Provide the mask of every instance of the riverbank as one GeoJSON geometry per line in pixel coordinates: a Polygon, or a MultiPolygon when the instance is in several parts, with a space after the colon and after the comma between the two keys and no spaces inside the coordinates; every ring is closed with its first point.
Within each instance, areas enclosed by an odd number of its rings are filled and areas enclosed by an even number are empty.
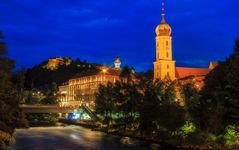
{"type": "MultiPolygon", "coordinates": [[[[91,129],[91,130],[95,131],[99,131],[107,134],[108,135],[112,135],[122,137],[130,138],[132,139],[141,141],[141,143],[146,143],[144,144],[153,143],[158,144],[163,149],[171,149],[188,150],[210,150],[215,149],[210,145],[193,145],[187,144],[177,145],[171,144],[167,142],[158,140],[148,139],[144,137],[138,136],[136,134],[130,133],[126,133],[114,131],[107,131],[106,129],[102,128],[99,127],[93,124],[82,123],[68,120],[60,120],[60,122],[64,122],[63,123],[76,125],[91,129]]],[[[221,147],[219,148],[216,149],[223,150],[228,150],[228,148],[221,147]]]]}
{"type": "MultiPolygon", "coordinates": [[[[212,146],[208,145],[174,145],[164,141],[155,140],[151,139],[148,139],[144,137],[136,136],[133,134],[129,134],[117,132],[107,132],[106,130],[98,128],[94,128],[91,130],[103,132],[110,135],[114,135],[124,137],[132,138],[137,140],[141,140],[139,141],[147,143],[152,143],[159,144],[162,149],[169,149],[186,150],[213,150],[214,148],[212,146]]],[[[220,150],[229,150],[226,148],[220,148],[220,150]]]]}
{"type": "Polygon", "coordinates": [[[151,143],[157,144],[164,149],[187,149],[185,148],[180,147],[182,148],[180,148],[176,146],[169,144],[165,142],[152,140],[153,139],[147,139],[143,137],[135,136],[128,134],[121,133],[115,132],[108,132],[102,128],[100,128],[93,124],[89,124],[75,121],[64,119],[60,119],[59,122],[68,124],[71,125],[69,124],[77,125],[87,128],[91,129],[93,131],[99,131],[105,133],[109,135],[112,135],[122,137],[131,138],[137,140],[138,140],[142,143],[148,144],[151,143]]]}

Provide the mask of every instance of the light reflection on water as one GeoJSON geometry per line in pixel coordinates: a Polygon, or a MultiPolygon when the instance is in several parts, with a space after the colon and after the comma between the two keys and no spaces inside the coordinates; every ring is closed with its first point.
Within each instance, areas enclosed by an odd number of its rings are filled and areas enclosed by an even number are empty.
{"type": "Polygon", "coordinates": [[[17,139],[17,143],[9,148],[15,150],[54,150],[69,150],[73,149],[88,150],[126,150],[135,149],[140,150],[153,149],[159,149],[159,145],[146,143],[144,146],[137,140],[127,137],[120,137],[112,135],[108,135],[104,133],[96,131],[92,131],[88,129],[76,126],[69,126],[65,127],[52,127],[36,128],[32,128],[25,130],[21,129],[16,131],[15,135],[17,139]]]}

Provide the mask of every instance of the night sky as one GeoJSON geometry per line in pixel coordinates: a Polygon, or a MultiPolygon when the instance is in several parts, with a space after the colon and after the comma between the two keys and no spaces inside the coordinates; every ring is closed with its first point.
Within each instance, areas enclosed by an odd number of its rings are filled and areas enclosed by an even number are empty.
{"type": "MultiPolygon", "coordinates": [[[[155,59],[155,28],[161,20],[161,0],[0,0],[0,30],[3,31],[8,47],[10,57],[16,60],[17,64],[17,68],[28,67],[38,64],[50,57],[69,56],[73,58],[78,57],[89,62],[94,62],[112,66],[116,55],[121,58],[123,65],[127,64],[136,68],[137,71],[145,71],[153,68],[153,62],[155,59]]],[[[223,60],[231,54],[235,39],[239,37],[239,0],[165,0],[165,6],[166,20],[171,26],[173,30],[173,56],[176,61],[177,66],[207,67],[210,60],[223,60]]]]}

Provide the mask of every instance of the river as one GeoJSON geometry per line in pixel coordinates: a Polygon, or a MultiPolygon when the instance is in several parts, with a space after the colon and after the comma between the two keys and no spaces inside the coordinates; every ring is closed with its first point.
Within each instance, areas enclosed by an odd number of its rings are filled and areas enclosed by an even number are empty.
{"type": "Polygon", "coordinates": [[[160,145],[154,144],[148,144],[142,146],[141,142],[125,137],[120,137],[112,135],[108,135],[104,133],[77,126],[67,126],[65,127],[40,127],[25,129],[20,129],[16,130],[15,135],[17,141],[16,144],[8,148],[10,150],[75,150],[73,149],[82,150],[127,150],[134,149],[141,150],[154,149],[158,149],[160,145]]]}

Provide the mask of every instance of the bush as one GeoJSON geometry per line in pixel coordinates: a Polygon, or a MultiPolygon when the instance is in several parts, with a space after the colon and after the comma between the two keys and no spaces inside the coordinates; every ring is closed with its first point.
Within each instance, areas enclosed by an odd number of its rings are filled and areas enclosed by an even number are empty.
{"type": "Polygon", "coordinates": [[[177,132],[178,136],[179,135],[184,139],[190,134],[194,133],[196,131],[196,127],[193,123],[189,122],[185,122],[187,123],[183,125],[177,132]]]}
{"type": "Polygon", "coordinates": [[[224,145],[229,148],[239,148],[239,126],[234,125],[230,125],[226,127],[224,136],[223,137],[224,141],[224,145]]]}

